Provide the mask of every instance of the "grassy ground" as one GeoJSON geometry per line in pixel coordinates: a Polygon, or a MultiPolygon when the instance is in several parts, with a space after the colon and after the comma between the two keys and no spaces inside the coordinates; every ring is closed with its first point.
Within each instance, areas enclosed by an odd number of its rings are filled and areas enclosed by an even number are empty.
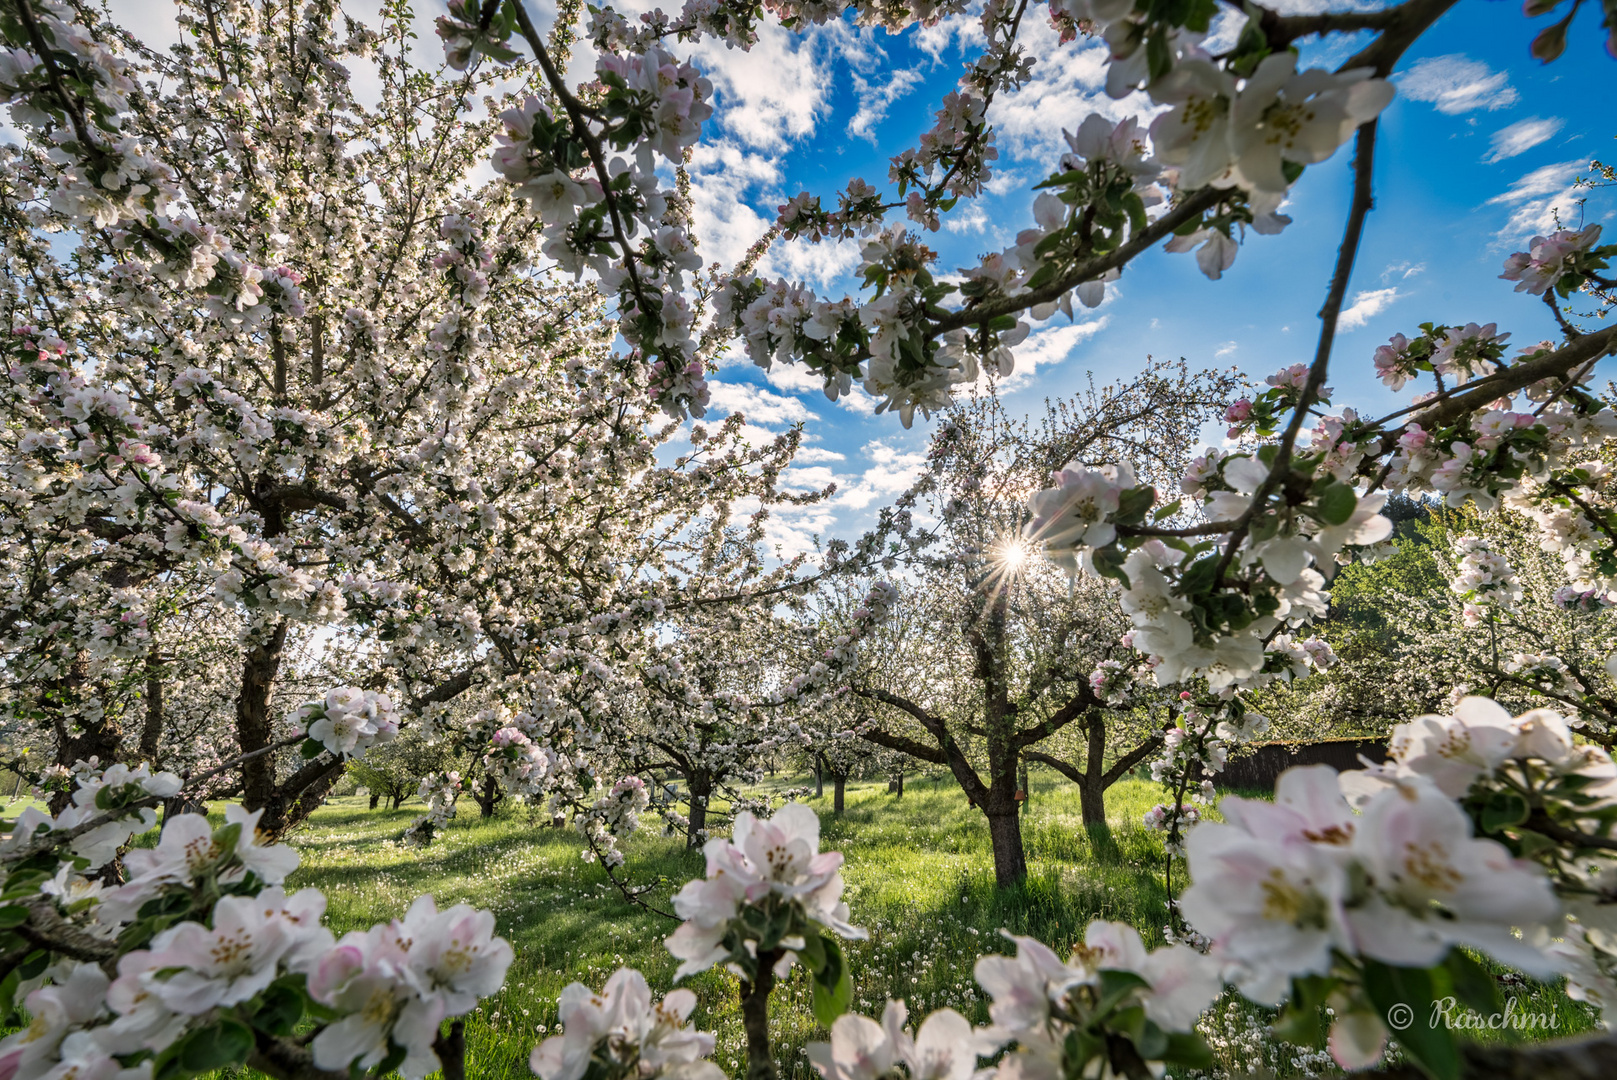
{"type": "MultiPolygon", "coordinates": [[[[950,780],[910,782],[901,800],[876,784],[850,784],[844,816],[832,818],[829,797],[811,803],[823,814],[823,847],[845,852],[847,895],[855,922],[871,931],[869,941],[850,944],[858,1011],[877,1014],[887,996],[907,999],[913,1017],[949,1005],[979,1023],[988,1019],[970,972],[979,953],[1013,950],[997,931],[1029,933],[1063,951],[1095,917],[1134,923],[1151,946],[1160,942],[1163,907],[1160,842],[1138,823],[1159,795],[1156,785],[1127,780],[1108,792],[1111,843],[1094,844],[1080,823],[1076,791],[1064,782],[1035,777],[1023,833],[1031,872],[1025,886],[1007,894],[994,888],[985,822],[950,780]]],[[[668,989],[675,964],[661,944],[675,924],[624,902],[599,867],[581,862],[573,831],[546,827],[517,806],[481,822],[472,803],[429,850],[406,849],[394,840],[420,809],[369,810],[361,797],[332,799],[293,840],[304,860],[290,885],[320,887],[329,898],[328,922],[338,934],[401,914],[414,896],[428,891],[443,905],[462,901],[492,909],[517,955],[504,990],[484,1003],[468,1024],[468,1076],[490,1079],[528,1077],[527,1053],[556,1023],[555,1000],[563,985],[576,980],[598,988],[619,965],[638,967],[659,994],[668,989]]],[[[1305,1075],[1328,1071],[1318,1056],[1268,1041],[1262,1013],[1232,996],[1217,1007],[1205,1026],[1228,1072],[1305,1075]]],[[[734,979],[711,971],[688,982],[700,999],[695,1021],[718,1034],[717,1060],[733,1076],[743,1071],[743,1045],[734,979]]],[[[774,998],[774,1029],[784,1078],[812,1080],[802,1044],[821,1036],[809,1010],[806,982],[798,972],[774,998]]],[[[703,872],[701,859],[676,840],[644,835],[627,843],[628,869],[638,881],[663,878],[652,899],[660,906],[686,880],[703,872]]],[[[1589,1028],[1588,1013],[1553,989],[1521,989],[1516,1011],[1550,1011],[1563,1034],[1589,1028]]]]}

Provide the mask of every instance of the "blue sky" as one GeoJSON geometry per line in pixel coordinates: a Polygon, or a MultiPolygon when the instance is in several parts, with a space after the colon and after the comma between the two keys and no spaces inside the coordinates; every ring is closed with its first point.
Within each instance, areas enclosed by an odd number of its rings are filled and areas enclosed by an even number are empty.
{"type": "MultiPolygon", "coordinates": [[[[1551,227],[1553,208],[1570,224],[1609,220],[1614,198],[1597,191],[1580,213],[1569,187],[1591,158],[1617,162],[1617,121],[1610,110],[1617,63],[1605,53],[1596,11],[1580,14],[1563,59],[1544,67],[1527,54],[1536,26],[1512,3],[1467,0],[1450,13],[1400,64],[1400,93],[1383,118],[1376,179],[1377,203],[1358,262],[1332,376],[1338,402],[1381,411],[1396,400],[1373,377],[1370,358],[1376,345],[1423,322],[1497,321],[1521,345],[1554,335],[1553,321],[1541,303],[1497,279],[1503,258],[1534,233],[1551,227]]],[[[789,43],[766,38],[746,59],[704,45],[700,55],[717,84],[720,110],[698,155],[699,229],[707,258],[728,256],[749,244],[783,198],[805,188],[831,200],[851,176],[882,183],[889,157],[930,127],[935,103],[955,83],[974,20],[897,37],[836,27],[789,43]]],[[[1348,195],[1350,147],[1304,175],[1286,208],[1295,223],[1277,238],[1252,236],[1221,282],[1207,282],[1189,256],[1154,253],[1131,266],[1106,304],[1069,325],[1061,315],[1038,328],[1022,347],[1005,397],[1013,412],[1040,408],[1044,397],[1072,393],[1093,374],[1102,382],[1135,372],[1149,354],[1207,367],[1235,367],[1258,380],[1280,366],[1310,359],[1348,195]]],[[[739,357],[714,378],[716,413],[735,408],[764,431],[802,420],[809,438],[801,480],[840,485],[830,504],[781,518],[776,538],[794,549],[810,531],[847,536],[914,476],[931,426],[920,420],[906,432],[893,416],[870,416],[868,399],[829,403],[803,371],[761,372],[739,357]]],[[[1079,41],[1036,69],[1033,83],[993,111],[1002,133],[999,189],[930,238],[946,271],[1003,246],[1030,220],[1031,189],[1058,157],[1061,127],[1074,128],[1092,108],[1117,117],[1149,106],[1143,102],[1113,103],[1096,91],[1103,67],[1097,47],[1079,41]]],[[[855,248],[793,244],[775,250],[771,268],[836,295],[851,290],[855,248]]],[[[1305,61],[1334,67],[1357,46],[1343,39],[1305,49],[1305,61]]]]}
{"type": "MultiPolygon", "coordinates": [[[[1527,21],[1513,1],[1464,0],[1406,56],[1396,77],[1401,92],[1383,117],[1374,212],[1359,258],[1331,375],[1339,403],[1380,411],[1395,400],[1373,378],[1370,357],[1377,344],[1424,321],[1498,323],[1521,345],[1553,335],[1553,322],[1541,304],[1497,279],[1504,257],[1554,220],[1611,222],[1613,192],[1596,192],[1580,214],[1569,186],[1592,158],[1617,162],[1617,120],[1612,111],[1617,64],[1604,50],[1596,5],[1584,5],[1563,58],[1545,67],[1529,57],[1528,44],[1545,19],[1527,21]]],[[[694,156],[697,233],[705,259],[729,264],[759,237],[783,200],[806,188],[829,202],[854,175],[882,186],[891,155],[916,142],[980,41],[974,14],[894,37],[844,21],[797,35],[770,26],[746,54],[711,41],[681,46],[715,82],[717,109],[694,156]]],[[[1281,236],[1251,238],[1221,282],[1206,281],[1190,256],[1155,252],[1133,264],[1099,310],[1041,325],[1017,351],[1017,372],[1001,387],[1012,412],[1031,410],[1086,383],[1126,377],[1152,355],[1206,367],[1235,367],[1255,379],[1310,356],[1347,201],[1350,147],[1303,177],[1285,209],[1295,221],[1281,236]]],[[[793,476],[803,486],[839,485],[830,502],[777,515],[773,536],[787,553],[807,549],[811,535],[850,535],[907,485],[919,465],[931,425],[920,418],[909,432],[860,393],[831,404],[808,372],[788,369],[764,373],[737,355],[713,378],[714,416],[741,410],[762,439],[802,421],[808,439],[793,476]]],[[[1098,91],[1106,69],[1104,48],[1084,39],[1056,49],[1049,27],[1030,10],[1023,36],[1041,58],[1028,85],[994,104],[1000,158],[989,196],[961,206],[930,239],[945,272],[1005,246],[1030,220],[1031,187],[1050,172],[1063,147],[1061,134],[1096,109],[1113,118],[1150,112],[1143,97],[1114,103],[1098,91]]],[[[836,296],[852,290],[857,245],[778,244],[764,267],[836,296]]],[[[170,0],[111,0],[114,15],[159,45],[174,40],[170,0]]],[[[442,0],[417,0],[418,57],[429,63],[441,54],[431,27],[442,0]]],[[[1338,38],[1304,47],[1304,63],[1335,67],[1359,46],[1352,38],[1338,38]]],[[[1354,3],[1286,0],[1281,10],[1320,10],[1354,3]]],[[[347,0],[349,14],[374,21],[375,0],[347,0]]],[[[580,47],[569,75],[587,79],[594,60],[580,47]]],[[[541,26],[550,19],[550,0],[529,0],[541,26]]],[[[616,0],[625,13],[651,8],[657,0],[616,0]]],[[[1233,35],[1233,19],[1224,15],[1213,37],[1233,35]]],[[[360,96],[375,76],[356,69],[360,96]]]]}

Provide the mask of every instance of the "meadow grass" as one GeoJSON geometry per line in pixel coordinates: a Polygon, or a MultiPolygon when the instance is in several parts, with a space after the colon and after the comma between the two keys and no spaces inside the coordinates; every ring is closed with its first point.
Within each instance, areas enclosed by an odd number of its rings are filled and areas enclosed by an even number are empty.
{"type": "MultiPolygon", "coordinates": [[[[980,953],[1014,951],[999,930],[1032,935],[1064,952],[1093,917],[1126,921],[1139,928],[1149,947],[1161,943],[1164,918],[1161,842],[1139,820],[1161,796],[1158,785],[1124,780],[1106,794],[1110,835],[1093,839],[1081,823],[1076,790],[1064,781],[1035,774],[1023,828],[1030,875],[1012,891],[995,888],[986,824],[949,777],[910,781],[901,799],[888,794],[885,784],[850,783],[843,816],[832,817],[830,793],[808,803],[822,814],[822,847],[845,853],[844,877],[854,922],[870,931],[869,940],[845,945],[856,976],[855,1010],[878,1016],[887,996],[906,999],[913,1018],[948,1005],[978,1024],[987,1022],[986,1004],[971,976],[980,953]]],[[[557,1024],[556,999],[563,986],[577,980],[597,989],[620,965],[639,968],[659,995],[670,988],[675,963],[661,943],[676,924],[625,901],[599,866],[582,862],[573,830],[551,827],[523,806],[509,806],[483,821],[471,801],[427,850],[404,847],[396,839],[420,808],[369,810],[363,796],[334,798],[291,838],[304,860],[288,885],[321,887],[329,899],[328,923],[337,934],[401,915],[415,895],[431,893],[441,906],[461,902],[491,909],[516,955],[505,987],[467,1019],[468,1076],[493,1079],[529,1077],[528,1053],[557,1024]]],[[[1227,1074],[1298,1075],[1330,1073],[1323,1055],[1274,1043],[1265,1033],[1267,1014],[1232,994],[1220,1001],[1203,1025],[1227,1074]]],[[[700,854],[649,832],[626,842],[627,872],[637,883],[659,882],[647,900],[666,910],[676,888],[704,871],[700,854]]],[[[807,982],[799,970],[772,998],[772,1019],[783,1080],[814,1080],[802,1047],[822,1034],[810,1011],[807,982]]],[[[745,1070],[735,979],[715,970],[686,981],[699,998],[694,1022],[718,1035],[717,1062],[734,1077],[745,1070]]],[[[1548,1012],[1562,1035],[1590,1028],[1590,1013],[1554,988],[1514,987],[1518,1011],[1548,1012]]],[[[802,780],[796,776],[765,787],[783,788],[802,780]]]]}

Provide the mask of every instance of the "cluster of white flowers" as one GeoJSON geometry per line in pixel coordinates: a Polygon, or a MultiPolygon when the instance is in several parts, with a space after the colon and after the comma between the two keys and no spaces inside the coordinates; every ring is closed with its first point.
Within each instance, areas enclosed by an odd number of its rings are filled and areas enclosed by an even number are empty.
{"type": "Polygon", "coordinates": [[[776,976],[783,976],[797,960],[808,935],[828,931],[845,938],[862,938],[865,932],[849,924],[849,906],[842,900],[841,853],[819,851],[819,819],[815,811],[801,803],[790,803],[766,821],[744,812],[737,815],[731,839],[713,838],[704,847],[708,876],[687,883],[674,898],[674,912],[686,921],[666,940],[670,952],[681,961],[676,979],[722,964],[735,966],[750,956],[755,964],[761,955],[775,954],[776,976]],[[785,909],[793,917],[768,921],[764,936],[746,919],[747,908],[785,909]]]}
{"type": "Polygon", "coordinates": [[[1109,659],[1101,661],[1089,677],[1089,686],[1097,698],[1109,705],[1120,705],[1128,703],[1133,674],[1123,661],[1109,659]]]}
{"type": "Polygon", "coordinates": [[[697,1001],[694,992],[678,988],[654,1003],[645,977],[637,970],[622,968],[615,972],[598,994],[576,981],[563,989],[558,1002],[558,1017],[563,1033],[545,1039],[532,1052],[529,1064],[540,1080],[582,1080],[588,1073],[603,1080],[723,1080],[724,1072],[709,1059],[717,1042],[712,1034],[695,1030],[686,1022],[697,1001]]]}
{"type": "MultiPolygon", "coordinates": [[[[21,984],[32,1025],[0,1041],[0,1072],[23,1080],[75,1076],[132,1078],[151,1075],[153,1061],[243,1063],[253,1049],[252,1027],[266,1040],[284,1033],[312,1001],[321,1026],[309,1044],[317,1067],[342,1071],[393,1059],[405,1075],[417,1080],[440,1065],[434,1049],[440,1021],[465,1014],[502,985],[513,951],[493,933],[493,915],[461,905],[439,913],[430,896],[417,899],[403,919],[337,939],[321,922],[327,900],[316,888],[289,894],[281,886],[300,859],[292,848],[264,842],[257,829],[262,813],[227,805],[224,824],[215,829],[201,813],[168,816],[156,847],[131,849],[123,858],[124,883],[113,887],[80,876],[113,858],[134,825],[150,827],[150,812],[121,813],[132,796],[176,794],[174,778],[116,767],[98,775],[88,771],[75,795],[90,794],[56,820],[26,811],[0,855],[10,890],[20,888],[19,874],[35,876],[53,832],[78,825],[85,805],[109,823],[79,836],[101,838],[104,849],[81,855],[71,839],[65,846],[69,854],[31,902],[51,909],[38,939],[51,949],[65,923],[77,937],[60,958],[21,984]],[[152,1059],[124,1067],[130,1055],[152,1059]],[[120,838],[103,836],[109,826],[118,827],[120,838]]],[[[6,914],[25,921],[37,917],[31,907],[13,907],[6,914]]]]}
{"type": "Polygon", "coordinates": [[[1490,610],[1511,611],[1524,593],[1514,570],[1502,554],[1494,550],[1487,540],[1467,534],[1454,540],[1454,549],[1459,558],[1457,569],[1450,583],[1452,590],[1466,601],[1465,612],[1468,625],[1480,625],[1490,610]]]}
{"type": "Polygon", "coordinates": [[[150,803],[155,798],[167,799],[181,791],[181,778],[164,770],[154,773],[144,763],[132,769],[120,763],[102,770],[97,759],[87,762],[80,759],[62,779],[73,783],[69,804],[54,817],[33,806],[24,808],[14,824],[10,838],[0,842],[0,859],[23,849],[52,832],[76,829],[106,816],[108,820],[73,837],[69,849],[76,857],[87,860],[89,868],[98,868],[113,860],[130,837],[155,825],[158,817],[150,805],[130,806],[134,803],[150,803]],[[123,814],[108,814],[129,806],[123,814]]]}
{"type": "Polygon", "coordinates": [[[1517,652],[1501,666],[1507,674],[1516,675],[1539,688],[1557,694],[1569,694],[1580,693],[1586,689],[1572,674],[1563,660],[1553,654],[1517,652]]]}
{"type": "Polygon", "coordinates": [[[649,794],[645,784],[638,776],[626,776],[617,781],[607,794],[593,801],[586,810],[575,815],[574,826],[586,840],[588,846],[582,855],[586,862],[599,858],[609,866],[620,866],[625,858],[616,845],[618,840],[632,835],[639,827],[639,814],[649,806],[649,794]]]}
{"type": "MultiPolygon", "coordinates": [[[[1344,956],[1406,967],[1438,965],[1454,945],[1467,945],[1538,976],[1550,975],[1556,968],[1541,951],[1517,937],[1512,930],[1539,931],[1553,924],[1560,910],[1549,881],[1539,868],[1513,859],[1497,841],[1474,838],[1471,820],[1453,799],[1426,778],[1412,777],[1363,797],[1357,815],[1328,765],[1288,769],[1277,784],[1275,802],[1227,797],[1219,803],[1225,824],[1202,823],[1187,839],[1187,856],[1193,882],[1180,901],[1186,919],[1213,942],[1212,954],[1233,964],[1233,982],[1252,1000],[1275,1005],[1288,997],[1294,978],[1338,974],[1344,956]]],[[[1378,1060],[1387,1034],[1372,1003],[1345,990],[1335,1001],[1332,1047],[1342,1065],[1360,1067],[1378,1060]]]]}
{"type": "Polygon", "coordinates": [[[504,726],[494,732],[482,760],[485,771],[513,796],[532,799],[548,791],[550,779],[562,763],[554,751],[537,745],[519,726],[504,726]]]}
{"type": "Polygon", "coordinates": [[[360,757],[373,745],[392,741],[399,729],[399,719],[390,698],[384,693],[348,686],[331,689],[321,700],[302,705],[292,716],[293,723],[302,734],[328,751],[343,758],[360,757]]]}
{"type": "Polygon", "coordinates": [[[456,802],[462,790],[462,778],[458,771],[450,770],[443,773],[430,772],[420,780],[417,795],[427,803],[427,811],[406,829],[403,839],[406,844],[413,846],[428,846],[436,834],[446,827],[449,821],[456,816],[456,802]]]}

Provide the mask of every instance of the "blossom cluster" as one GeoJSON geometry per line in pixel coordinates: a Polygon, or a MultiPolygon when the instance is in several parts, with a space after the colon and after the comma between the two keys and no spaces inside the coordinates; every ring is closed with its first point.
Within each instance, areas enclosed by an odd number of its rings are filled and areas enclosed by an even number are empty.
{"type": "Polygon", "coordinates": [[[292,720],[297,730],[318,747],[342,758],[361,757],[373,745],[392,741],[399,729],[399,718],[388,695],[381,692],[346,686],[332,689],[320,700],[305,704],[293,713],[292,720]]]}
{"type": "Polygon", "coordinates": [[[756,982],[760,964],[773,965],[775,977],[784,976],[803,954],[808,956],[817,976],[825,967],[826,932],[846,938],[862,938],[865,932],[848,923],[849,908],[842,898],[841,853],[819,851],[819,818],[813,809],[801,803],[789,803],[768,820],[761,820],[746,811],[737,815],[731,839],[713,838],[704,847],[707,877],[689,882],[674,896],[674,911],[684,921],[666,941],[670,953],[681,960],[676,979],[722,964],[756,982]]]}
{"type": "Polygon", "coordinates": [[[435,835],[446,827],[449,821],[456,816],[456,803],[462,787],[462,779],[458,771],[450,770],[443,773],[432,772],[421,778],[417,796],[427,803],[427,811],[406,829],[403,842],[413,846],[425,846],[430,844],[435,835]]]}
{"type": "Polygon", "coordinates": [[[245,1063],[258,1047],[284,1037],[305,1014],[319,1025],[307,1044],[316,1068],[343,1071],[389,1063],[414,1080],[440,1067],[436,1041],[441,1020],[464,1015],[501,986],[513,955],[509,944],[493,935],[493,915],[460,905],[441,912],[427,895],[416,900],[402,919],[337,938],[321,923],[327,900],[316,888],[288,894],[282,883],[299,862],[293,849],[264,841],[257,829],[263,813],[230,804],[218,829],[202,814],[167,814],[156,846],[132,849],[122,858],[123,883],[114,885],[82,876],[113,860],[132,829],[151,826],[150,811],[125,812],[131,792],[176,793],[178,782],[116,765],[75,790],[76,807],[91,806],[98,816],[85,823],[72,811],[53,819],[26,812],[0,855],[6,875],[7,926],[25,924],[46,958],[18,987],[33,1024],[0,1041],[0,1068],[9,1076],[142,1076],[158,1069],[182,1070],[245,1063]],[[106,822],[62,844],[50,834],[97,821],[106,822]],[[89,835],[104,842],[87,850],[73,841],[89,835]]]}

